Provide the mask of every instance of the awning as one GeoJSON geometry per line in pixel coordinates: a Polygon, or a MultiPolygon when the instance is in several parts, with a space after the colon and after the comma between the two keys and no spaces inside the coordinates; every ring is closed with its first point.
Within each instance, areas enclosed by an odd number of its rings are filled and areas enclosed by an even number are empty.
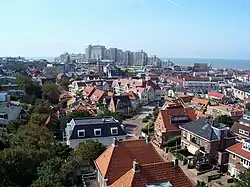
{"type": "Polygon", "coordinates": [[[192,154],[195,155],[199,150],[200,149],[190,144],[188,147],[188,151],[192,154]]]}

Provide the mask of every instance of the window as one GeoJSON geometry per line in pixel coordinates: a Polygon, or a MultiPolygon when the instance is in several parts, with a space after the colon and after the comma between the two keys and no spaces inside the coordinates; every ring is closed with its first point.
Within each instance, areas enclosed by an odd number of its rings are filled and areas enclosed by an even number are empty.
{"type": "Polygon", "coordinates": [[[85,130],[79,130],[77,131],[78,133],[78,137],[85,137],[85,130]]]}
{"type": "Polygon", "coordinates": [[[118,127],[112,127],[111,130],[111,134],[113,135],[117,135],[118,133],[118,127]]]}
{"type": "Polygon", "coordinates": [[[101,136],[101,129],[94,129],[94,135],[97,136],[101,136]]]}

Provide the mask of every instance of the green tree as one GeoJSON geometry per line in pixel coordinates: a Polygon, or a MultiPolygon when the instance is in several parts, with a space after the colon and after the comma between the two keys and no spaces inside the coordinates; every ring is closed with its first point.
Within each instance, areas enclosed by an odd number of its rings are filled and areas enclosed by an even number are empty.
{"type": "Polygon", "coordinates": [[[39,176],[37,180],[33,181],[31,187],[50,187],[52,186],[61,187],[65,186],[62,183],[60,175],[61,164],[62,165],[64,161],[62,158],[58,157],[54,157],[42,163],[40,167],[36,170],[38,170],[38,176],[39,176]]]}
{"type": "Polygon", "coordinates": [[[46,100],[47,98],[49,102],[54,104],[58,103],[59,97],[59,90],[57,85],[53,83],[45,83],[42,87],[43,96],[46,100]]]}
{"type": "Polygon", "coordinates": [[[25,90],[26,93],[28,88],[29,88],[32,83],[32,79],[29,77],[21,75],[19,75],[16,80],[16,82],[19,88],[21,88],[21,89],[25,90]]]}
{"type": "Polygon", "coordinates": [[[195,187],[208,187],[204,181],[200,182],[201,181],[197,181],[197,183],[195,187]]]}
{"type": "Polygon", "coordinates": [[[234,122],[232,118],[233,117],[231,117],[227,115],[222,115],[218,117],[214,120],[220,123],[222,123],[226,125],[231,128],[234,122]]]}
{"type": "Polygon", "coordinates": [[[19,128],[20,127],[26,125],[26,121],[24,120],[13,120],[15,121],[11,121],[8,123],[7,130],[8,133],[15,133],[19,128]]]}
{"type": "Polygon", "coordinates": [[[0,158],[0,164],[2,168],[0,168],[1,172],[0,173],[0,186],[29,186],[37,177],[37,168],[40,164],[42,162],[47,159],[48,156],[55,144],[52,134],[48,130],[40,128],[30,128],[24,127],[18,129],[15,135],[8,136],[8,140],[9,146],[1,151],[0,158]]]}
{"type": "Polygon", "coordinates": [[[246,110],[250,111],[250,103],[247,103],[246,106],[246,110]]]}
{"type": "Polygon", "coordinates": [[[244,187],[242,186],[246,187],[250,187],[250,169],[246,170],[246,171],[239,174],[239,180],[238,180],[235,182],[235,186],[233,187],[244,187]]]}

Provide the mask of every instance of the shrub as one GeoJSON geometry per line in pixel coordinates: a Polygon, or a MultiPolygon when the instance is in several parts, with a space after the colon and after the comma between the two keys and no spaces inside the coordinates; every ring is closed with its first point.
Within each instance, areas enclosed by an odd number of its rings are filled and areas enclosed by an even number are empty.
{"type": "Polygon", "coordinates": [[[180,136],[176,136],[174,137],[173,137],[168,140],[167,141],[165,144],[167,147],[172,147],[177,145],[175,144],[180,145],[181,143],[181,137],[180,136]]]}

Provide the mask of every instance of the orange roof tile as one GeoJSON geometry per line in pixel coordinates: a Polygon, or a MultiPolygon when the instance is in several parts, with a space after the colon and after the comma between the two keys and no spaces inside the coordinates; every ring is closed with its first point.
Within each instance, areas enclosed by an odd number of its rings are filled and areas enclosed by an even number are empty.
{"type": "Polygon", "coordinates": [[[170,162],[160,162],[156,163],[153,163],[149,164],[141,165],[139,171],[135,171],[132,168],[120,178],[111,185],[109,186],[112,187],[144,187],[149,184],[157,184],[165,182],[169,182],[175,187],[191,187],[193,186],[191,182],[184,173],[179,166],[175,166],[170,162]]]}
{"type": "Polygon", "coordinates": [[[174,131],[179,130],[178,125],[175,125],[170,122],[170,117],[179,117],[188,116],[188,117],[190,121],[196,120],[196,117],[195,112],[193,108],[171,108],[164,110],[160,110],[159,115],[163,116],[162,117],[162,119],[161,119],[163,123],[165,128],[169,131],[174,131]]]}
{"type": "Polygon", "coordinates": [[[131,169],[133,162],[134,159],[138,160],[139,163],[144,164],[154,163],[158,162],[162,162],[163,160],[159,154],[157,153],[152,144],[146,144],[145,140],[132,140],[128,141],[123,141],[118,143],[120,144],[116,147],[113,147],[113,145],[109,146],[106,151],[102,154],[96,159],[95,163],[98,169],[102,175],[105,179],[108,179],[107,183],[109,185],[113,183],[117,180],[128,171],[131,169]]]}
{"type": "Polygon", "coordinates": [[[243,149],[242,148],[242,144],[244,143],[240,142],[242,143],[238,143],[231,146],[227,148],[227,151],[232,152],[249,160],[250,160],[250,152],[243,149]]]}
{"type": "Polygon", "coordinates": [[[97,102],[104,96],[105,92],[105,91],[97,89],[93,92],[93,93],[90,98],[92,99],[90,100],[92,100],[96,102],[97,102]]]}
{"type": "Polygon", "coordinates": [[[87,87],[82,91],[82,95],[88,97],[89,97],[94,93],[95,89],[94,87],[87,87]]]}
{"type": "Polygon", "coordinates": [[[192,100],[192,102],[194,102],[202,104],[206,106],[209,104],[210,100],[198,98],[194,97],[192,100]]]}
{"type": "Polygon", "coordinates": [[[208,96],[213,97],[217,99],[223,99],[223,98],[225,95],[221,93],[217,92],[208,92],[208,96]]]}

